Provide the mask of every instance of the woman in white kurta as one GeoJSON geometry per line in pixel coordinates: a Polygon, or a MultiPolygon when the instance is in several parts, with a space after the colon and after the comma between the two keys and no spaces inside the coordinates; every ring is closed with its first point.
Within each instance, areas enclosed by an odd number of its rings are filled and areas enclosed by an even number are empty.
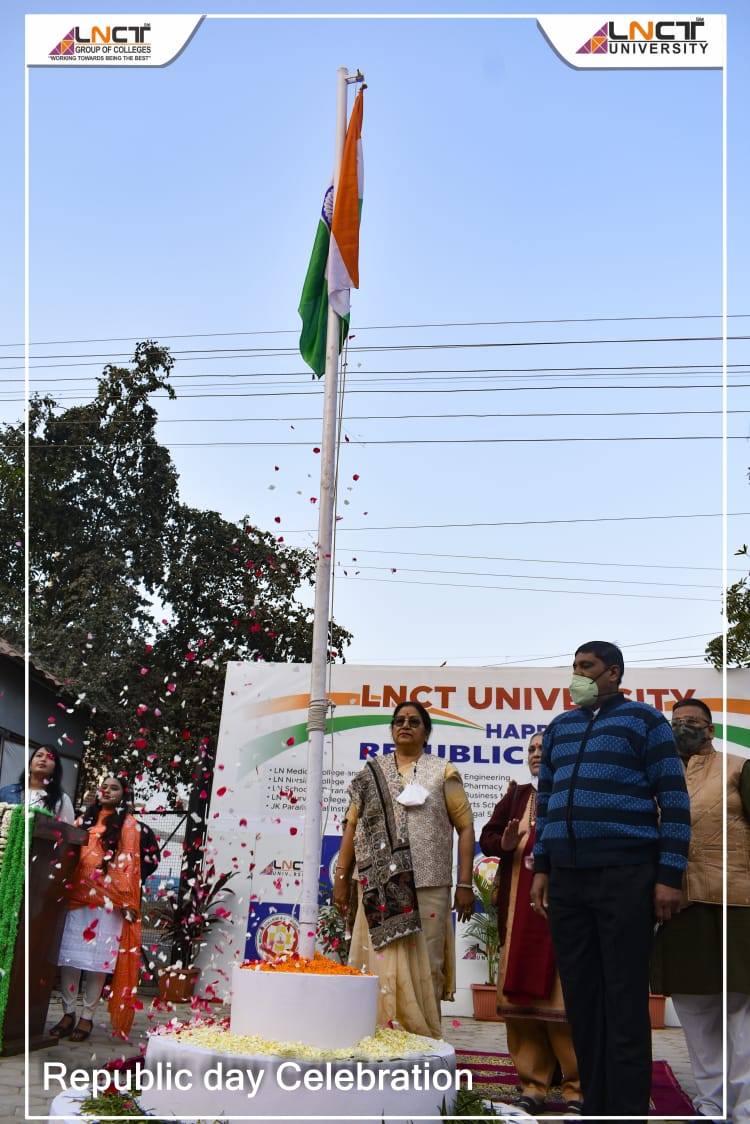
{"type": "Polygon", "coordinates": [[[88,842],[83,846],[69,893],[69,908],[58,959],[61,970],[63,1017],[50,1032],[57,1037],[70,1037],[70,1041],[84,1041],[92,1033],[94,1008],[101,997],[106,976],[113,974],[109,1010],[113,1029],[122,1036],[127,1036],[133,1021],[140,954],[140,830],[129,810],[127,787],[119,777],[109,776],[102,783],[97,800],[84,814],[82,825],[89,830],[88,842]],[[86,971],[82,1015],[76,1026],[75,1014],[81,971],[86,971]]]}

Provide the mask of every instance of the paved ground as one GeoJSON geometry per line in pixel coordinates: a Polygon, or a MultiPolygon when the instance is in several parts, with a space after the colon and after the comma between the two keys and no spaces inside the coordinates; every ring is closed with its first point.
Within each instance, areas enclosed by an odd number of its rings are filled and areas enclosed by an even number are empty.
{"type": "MultiPolygon", "coordinates": [[[[130,1044],[119,1044],[112,1039],[102,1019],[86,1043],[74,1044],[64,1041],[59,1045],[31,1054],[29,1072],[31,1117],[26,1117],[24,1109],[24,1057],[0,1058],[0,1121],[7,1122],[46,1117],[50,1102],[58,1089],[46,1094],[42,1089],[42,1063],[52,1061],[63,1061],[68,1069],[97,1067],[116,1057],[136,1055],[149,1027],[172,1017],[174,1012],[152,1012],[145,1010],[137,1014],[130,1044]]],[[[454,1026],[452,1016],[443,1019],[443,1037],[456,1047],[501,1052],[507,1050],[504,1024],[480,1022],[467,1018],[457,1020],[460,1025],[454,1026]]],[[[682,1031],[670,1028],[653,1032],[655,1059],[663,1059],[669,1063],[687,1094],[693,1096],[695,1089],[682,1031]]],[[[50,1025],[57,1020],[61,1012],[59,1005],[53,1000],[50,1025]]],[[[178,1015],[189,1009],[179,1007],[175,1010],[178,1015]]]]}

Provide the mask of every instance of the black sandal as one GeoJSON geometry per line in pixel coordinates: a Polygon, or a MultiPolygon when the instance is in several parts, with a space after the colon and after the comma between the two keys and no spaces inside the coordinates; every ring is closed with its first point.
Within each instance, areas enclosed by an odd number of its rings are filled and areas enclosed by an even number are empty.
{"type": "Polygon", "coordinates": [[[59,1038],[64,1038],[69,1036],[72,1032],[76,1022],[75,1015],[69,1013],[65,1013],[55,1026],[49,1029],[49,1035],[59,1038]]]}
{"type": "Polygon", "coordinates": [[[527,1095],[523,1095],[516,1098],[514,1106],[531,1115],[535,1115],[543,1112],[545,1105],[544,1099],[538,1099],[527,1095]]]}
{"type": "Polygon", "coordinates": [[[93,1021],[89,1019],[82,1019],[79,1020],[75,1029],[70,1035],[70,1042],[82,1042],[87,1040],[91,1035],[93,1028],[93,1021]],[[81,1029],[81,1025],[84,1021],[88,1023],[88,1029],[84,1030],[81,1029]]]}

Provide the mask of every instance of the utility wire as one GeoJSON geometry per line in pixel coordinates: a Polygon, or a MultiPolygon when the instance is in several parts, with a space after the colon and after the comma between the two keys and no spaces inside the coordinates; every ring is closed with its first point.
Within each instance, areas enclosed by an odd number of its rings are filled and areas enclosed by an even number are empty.
{"type": "Polygon", "coordinates": [[[346,563],[339,561],[338,565],[342,569],[372,570],[403,573],[423,573],[447,576],[463,576],[510,579],[519,579],[533,581],[540,580],[571,581],[601,584],[630,584],[674,588],[721,590],[719,585],[674,582],[666,581],[652,581],[640,579],[602,579],[578,577],[571,575],[527,574],[467,571],[453,569],[449,570],[434,569],[422,567],[397,567],[379,566],[356,563],[346,563]]]}
{"type": "MultiPolygon", "coordinates": [[[[395,395],[400,394],[423,395],[486,394],[497,393],[583,390],[587,391],[596,390],[630,391],[637,390],[694,390],[701,389],[720,390],[720,384],[693,384],[637,384],[633,385],[591,384],[567,384],[524,386],[435,388],[425,387],[393,387],[358,389],[348,389],[348,395],[395,395]]],[[[313,397],[320,400],[318,391],[238,391],[180,393],[179,400],[194,399],[272,398],[313,397]]],[[[80,403],[84,396],[72,394],[58,396],[54,403],[71,402],[80,403]]],[[[0,404],[26,403],[24,397],[0,397],[0,404]]],[[[734,383],[729,385],[732,390],[748,388],[750,384],[734,383]]],[[[151,399],[171,401],[167,394],[153,394],[151,399]]]]}
{"type": "MultiPolygon", "coordinates": [[[[675,642],[687,639],[698,639],[707,636],[713,637],[716,633],[712,631],[699,634],[692,634],[669,638],[664,638],[657,640],[652,640],[641,642],[622,643],[617,645],[622,649],[634,648],[639,649],[648,646],[652,646],[675,642]]],[[[571,652],[564,652],[552,655],[528,656],[516,656],[508,658],[511,660],[523,659],[525,663],[537,662],[541,660],[570,658],[571,652]]]]}
{"type": "MultiPolygon", "coordinates": [[[[699,639],[705,637],[713,637],[716,633],[712,631],[703,633],[641,642],[619,643],[618,647],[622,650],[635,648],[636,649],[690,639],[699,639]]],[[[571,652],[564,652],[555,654],[518,655],[507,657],[499,664],[493,664],[487,666],[501,666],[519,661],[526,663],[537,662],[541,660],[570,658],[571,652]]],[[[447,660],[463,660],[472,659],[485,661],[498,658],[481,654],[456,654],[443,657],[447,660]]],[[[364,664],[376,664],[393,657],[391,652],[387,657],[377,656],[372,656],[358,660],[364,664]]],[[[426,655],[410,655],[403,658],[413,661],[424,659],[431,663],[435,659],[434,652],[426,655]]],[[[652,656],[647,659],[658,658],[652,656]]],[[[629,660],[628,663],[637,661],[629,660]]]]}
{"type": "MultiPolygon", "coordinates": [[[[389,549],[357,548],[359,554],[385,554],[389,556],[400,556],[485,561],[503,561],[542,564],[576,565],[623,568],[640,568],[670,570],[721,572],[721,566],[711,567],[678,565],[662,563],[614,562],[534,558],[524,558],[513,556],[494,556],[467,554],[454,554],[413,551],[401,551],[389,549]]],[[[744,569],[734,568],[734,572],[745,573],[744,569]]],[[[356,563],[357,559],[353,557],[352,562],[356,563]]]]}
{"type": "MultiPolygon", "coordinates": [[[[428,394],[432,396],[450,394],[479,394],[542,391],[601,390],[628,391],[639,390],[669,390],[720,389],[720,384],[693,384],[637,384],[633,385],[589,384],[569,384],[522,386],[437,388],[423,387],[392,387],[357,389],[349,389],[346,395],[365,395],[428,394]]],[[[313,397],[319,400],[319,391],[279,391],[235,391],[180,393],[179,400],[198,398],[226,399],[239,398],[270,398],[313,397]]],[[[82,395],[60,395],[56,402],[80,402],[82,395]]],[[[24,397],[0,398],[0,405],[26,402],[24,397]]],[[[153,394],[151,399],[169,401],[169,397],[165,394],[153,394]]],[[[730,385],[732,390],[747,388],[750,384],[736,383],[730,385]]]]}
{"type": "MultiPolygon", "coordinates": [[[[348,415],[346,422],[380,420],[392,422],[402,420],[444,420],[512,418],[613,417],[647,417],[706,416],[723,415],[720,409],[708,410],[673,410],[613,411],[501,412],[389,414],[373,415],[348,415]]],[[[250,417],[235,416],[224,417],[159,418],[157,424],[170,424],[267,423],[289,423],[312,422],[320,424],[321,416],[272,416],[250,417]]],[[[101,418],[88,419],[65,419],[65,425],[95,426],[100,424],[101,418]]],[[[745,409],[727,410],[727,415],[747,415],[750,411],[745,409]]],[[[130,424],[125,420],[119,424],[125,425],[130,424]]],[[[113,425],[110,420],[106,427],[113,425]]]]}
{"type": "MultiPolygon", "coordinates": [[[[499,445],[518,444],[657,442],[722,441],[722,434],[712,435],[636,435],[616,436],[524,437],[478,438],[372,439],[362,438],[350,439],[349,443],[358,447],[383,446],[427,446],[501,444],[499,445]]],[[[302,441],[208,441],[164,442],[163,448],[253,448],[310,447],[311,441],[302,441]]],[[[77,448],[97,448],[96,442],[80,443],[61,442],[54,444],[30,444],[29,448],[46,452],[77,448]]],[[[727,440],[748,440],[747,435],[728,435],[727,440]]],[[[115,443],[104,447],[117,450],[115,443]]]]}
{"type": "MultiPolygon", "coordinates": [[[[423,376],[440,377],[444,375],[464,377],[497,374],[535,375],[543,376],[560,373],[573,373],[581,377],[598,376],[608,376],[613,373],[675,372],[677,376],[691,372],[721,376],[723,369],[721,364],[695,363],[665,364],[568,366],[469,368],[415,368],[358,370],[354,372],[359,382],[375,376],[419,378],[423,376]]],[[[261,378],[273,379],[277,383],[282,379],[310,379],[310,371],[299,370],[282,372],[269,371],[184,373],[171,371],[167,381],[202,379],[215,381],[220,379],[261,378]]],[[[101,375],[59,376],[30,377],[30,382],[46,385],[72,382],[87,385],[100,381],[101,375]]],[[[745,371],[750,366],[746,363],[727,364],[728,369],[734,372],[741,368],[745,371]]],[[[0,383],[14,383],[22,381],[23,375],[0,379],[0,383]]]]}
{"type": "Polygon", "coordinates": [[[624,593],[613,591],[605,591],[554,589],[539,587],[516,587],[500,585],[437,582],[433,581],[412,581],[394,578],[345,577],[341,574],[339,581],[380,583],[381,584],[404,584],[423,587],[427,586],[445,588],[479,590],[496,590],[531,593],[543,593],[561,595],[574,595],[588,597],[613,597],[635,599],[675,600],[690,602],[717,603],[719,591],[717,589],[717,598],[707,598],[685,597],[671,595],[624,593]]]}
{"type": "MultiPolygon", "coordinates": [[[[611,516],[525,520],[511,521],[475,522],[428,524],[403,524],[339,528],[339,533],[357,531],[423,530],[430,529],[474,528],[565,525],[571,524],[610,523],[674,520],[687,520],[707,518],[722,518],[722,512],[709,513],[661,514],[621,516],[611,516]]],[[[284,534],[297,533],[315,533],[315,528],[285,530],[284,534]]],[[[728,512],[727,517],[741,517],[750,515],[750,512],[728,512]]]]}
{"type": "MultiPolygon", "coordinates": [[[[723,336],[628,337],[597,339],[572,339],[462,342],[417,344],[373,345],[349,348],[353,354],[378,354],[398,352],[468,350],[519,348],[669,343],[722,342],[723,336]]],[[[251,356],[267,358],[297,356],[297,349],[283,348],[211,348],[202,350],[186,349],[172,352],[173,357],[178,357],[182,362],[251,356]]],[[[101,360],[125,359],[126,364],[133,359],[127,352],[115,353],[85,353],[53,354],[37,358],[54,359],[93,359],[97,362],[65,363],[34,363],[31,369],[53,369],[62,367],[100,365],[101,360]]],[[[750,339],[747,335],[726,336],[728,341],[736,342],[750,339]]],[[[23,370],[22,366],[0,366],[0,370],[23,370]]],[[[12,355],[4,358],[23,361],[24,357],[12,355]]]]}
{"type": "MultiPolygon", "coordinates": [[[[721,319],[721,313],[713,314],[673,314],[661,315],[510,320],[480,321],[469,321],[426,323],[370,325],[356,327],[357,331],[430,328],[445,327],[506,326],[551,324],[683,320],[721,319]]],[[[135,341],[146,338],[163,339],[180,339],[216,337],[300,334],[301,326],[289,329],[233,331],[207,331],[181,334],[151,333],[116,337],[38,341],[31,341],[31,346],[44,346],[135,341]]],[[[23,347],[23,341],[15,343],[0,343],[0,347],[23,347]]],[[[750,314],[729,314],[728,319],[750,318],[750,314]]]]}

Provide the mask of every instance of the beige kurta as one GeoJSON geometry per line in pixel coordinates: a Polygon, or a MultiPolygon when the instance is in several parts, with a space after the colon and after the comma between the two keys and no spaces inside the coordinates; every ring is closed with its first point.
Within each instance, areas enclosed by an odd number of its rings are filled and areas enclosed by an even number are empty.
{"type": "MultiPolygon", "coordinates": [[[[365,967],[379,976],[381,984],[378,1012],[378,1025],[393,1023],[415,1033],[441,1038],[440,999],[453,1000],[455,993],[455,946],[451,914],[452,895],[450,886],[417,888],[417,893],[422,932],[394,941],[379,951],[372,948],[368,926],[362,908],[358,909],[352,933],[349,963],[358,967],[365,967]]],[[[446,763],[443,789],[447,813],[452,827],[459,830],[474,821],[458,769],[446,763]]],[[[346,820],[355,827],[358,817],[356,805],[352,804],[347,813],[346,820]]],[[[406,764],[398,770],[405,778],[410,775],[413,766],[406,764]]],[[[361,888],[357,894],[361,904],[361,888]]]]}

